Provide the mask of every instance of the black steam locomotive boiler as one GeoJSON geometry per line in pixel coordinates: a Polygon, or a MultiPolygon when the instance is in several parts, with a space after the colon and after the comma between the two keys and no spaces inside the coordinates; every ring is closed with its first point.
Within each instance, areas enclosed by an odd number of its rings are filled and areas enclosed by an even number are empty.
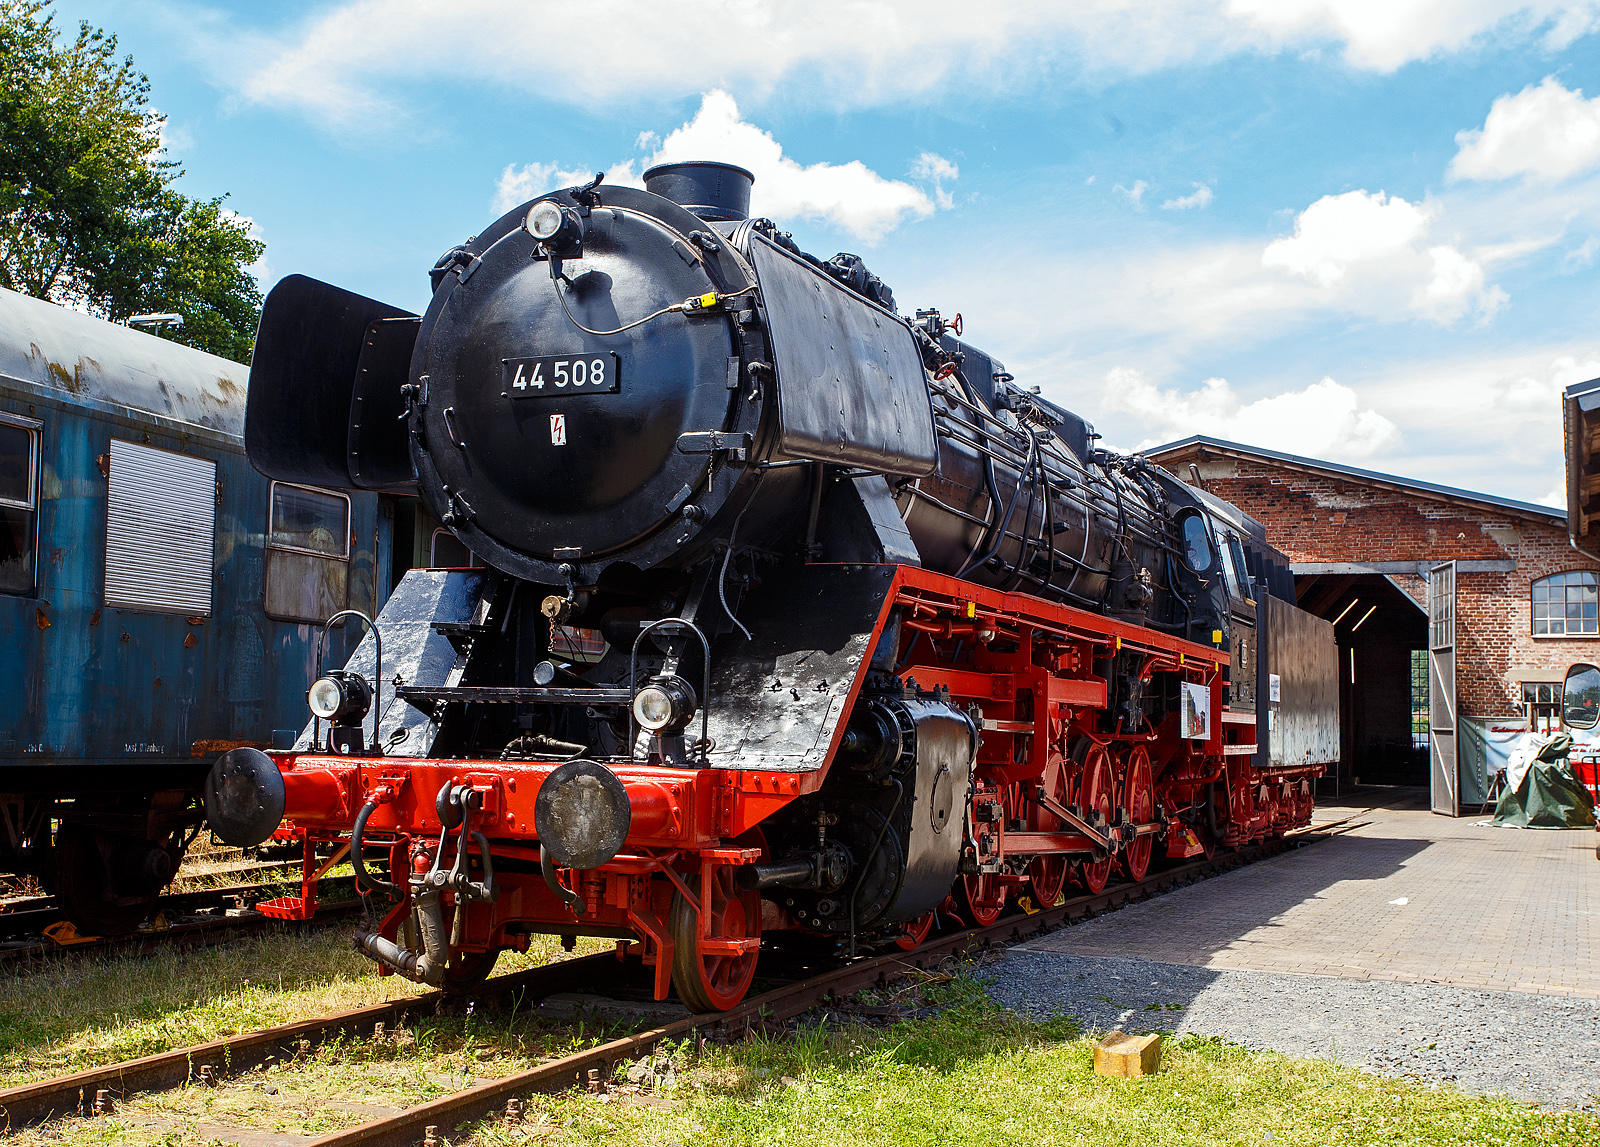
{"type": "Polygon", "coordinates": [[[409,572],[350,661],[310,686],[311,719],[291,752],[232,751],[211,773],[207,808],[215,832],[244,844],[280,829],[350,845],[363,886],[392,898],[392,911],[357,943],[386,968],[436,985],[470,983],[534,932],[610,937],[655,967],[656,988],[700,1009],[730,1008],[748,988],[763,935],[790,929],[845,943],[920,943],[940,912],[987,924],[1020,898],[1054,904],[1070,881],[1098,892],[1116,869],[1141,880],[1156,856],[1182,858],[1283,832],[1310,818],[1311,781],[1338,752],[1332,636],[1295,608],[1289,569],[1253,520],[1144,460],[1103,451],[1086,421],[1041,398],[932,309],[902,317],[891,292],[854,254],[819,262],[769,220],[748,217],[751,175],[724,163],[658,166],[640,190],[595,181],[530,201],[437,261],[428,311],[420,317],[303,277],[284,279],[268,298],[252,369],[245,437],[252,462],[277,479],[358,490],[415,490],[473,556],[470,566],[409,572]]]}

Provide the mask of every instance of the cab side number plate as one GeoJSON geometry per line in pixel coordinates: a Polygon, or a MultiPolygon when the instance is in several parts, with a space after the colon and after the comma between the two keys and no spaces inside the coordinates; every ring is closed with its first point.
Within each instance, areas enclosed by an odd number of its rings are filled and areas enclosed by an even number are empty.
{"type": "Polygon", "coordinates": [[[603,354],[546,356],[502,359],[502,396],[511,399],[530,398],[539,396],[602,393],[617,393],[620,389],[620,365],[617,353],[609,352],[603,354]]]}

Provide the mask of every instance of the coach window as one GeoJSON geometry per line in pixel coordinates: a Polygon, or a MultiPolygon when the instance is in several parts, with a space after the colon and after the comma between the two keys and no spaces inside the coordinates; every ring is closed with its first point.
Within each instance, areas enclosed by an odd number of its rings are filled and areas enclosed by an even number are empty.
{"type": "Polygon", "coordinates": [[[1568,636],[1600,634],[1600,581],[1592,571],[1569,571],[1537,580],[1532,583],[1532,634],[1536,636],[1568,636]]]}
{"type": "Polygon", "coordinates": [[[37,424],[0,415],[0,593],[29,593],[34,587],[34,537],[37,461],[37,424]]]}
{"type": "Polygon", "coordinates": [[[350,502],[345,495],[275,481],[272,485],[265,576],[265,612],[280,620],[323,622],[347,605],[349,572],[350,502]]]}

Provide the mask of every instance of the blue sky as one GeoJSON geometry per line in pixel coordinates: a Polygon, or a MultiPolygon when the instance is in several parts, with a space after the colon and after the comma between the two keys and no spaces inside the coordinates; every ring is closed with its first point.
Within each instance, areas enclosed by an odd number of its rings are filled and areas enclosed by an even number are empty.
{"type": "Polygon", "coordinates": [[[297,271],[420,311],[433,259],[522,199],[596,169],[633,181],[653,159],[714,158],[755,170],[754,204],[820,257],[855,250],[892,286],[903,311],[929,306],[964,314],[968,336],[1053,399],[1086,415],[1117,448],[1158,444],[1196,431],[1510,497],[1561,505],[1559,390],[1600,370],[1600,0],[1081,0],[1074,4],[747,0],[674,5],[595,0],[583,5],[501,0],[248,4],[57,2],[58,20],[103,25],[148,75],[189,195],[226,194],[266,242],[263,284],[297,271]]]}

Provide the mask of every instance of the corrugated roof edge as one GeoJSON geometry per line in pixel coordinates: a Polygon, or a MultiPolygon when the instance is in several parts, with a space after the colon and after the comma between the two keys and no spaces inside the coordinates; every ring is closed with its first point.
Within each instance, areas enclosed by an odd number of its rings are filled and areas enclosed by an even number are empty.
{"type": "Polygon", "coordinates": [[[1397,487],[1444,500],[1469,502],[1551,522],[1564,526],[1567,519],[1566,510],[1354,467],[1200,435],[1194,435],[1184,439],[1142,451],[1145,456],[1164,465],[1161,456],[1200,447],[1283,463],[1308,470],[1370,483],[1397,487]]]}

